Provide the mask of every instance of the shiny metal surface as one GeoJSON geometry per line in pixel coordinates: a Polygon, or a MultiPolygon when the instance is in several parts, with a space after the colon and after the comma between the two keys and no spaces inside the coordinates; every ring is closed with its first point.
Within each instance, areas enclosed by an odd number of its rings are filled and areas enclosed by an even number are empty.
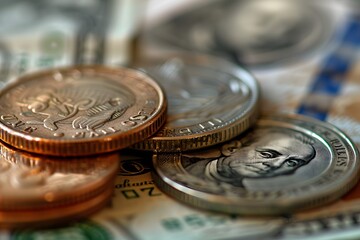
{"type": "Polygon", "coordinates": [[[170,56],[164,56],[161,60],[152,59],[143,65],[143,70],[159,82],[163,87],[169,102],[168,115],[166,124],[160,131],[150,138],[134,146],[139,149],[153,150],[162,152],[183,151],[205,147],[229,140],[247,129],[254,124],[257,118],[259,95],[259,88],[253,76],[243,68],[221,59],[204,55],[196,55],[179,54],[170,56]]]}
{"type": "Polygon", "coordinates": [[[72,155],[87,155],[113,151],[133,144],[146,138],[157,131],[165,121],[166,107],[166,100],[160,87],[151,78],[140,72],[131,69],[121,68],[110,68],[98,65],[90,65],[48,70],[21,77],[14,83],[3,89],[0,93],[0,99],[2,103],[0,107],[0,139],[20,149],[43,154],[67,156],[72,155]]]}
{"type": "Polygon", "coordinates": [[[354,186],[359,177],[359,158],[358,151],[349,138],[338,129],[330,124],[297,115],[292,116],[280,115],[260,119],[255,128],[243,135],[223,144],[206,149],[184,153],[162,153],[155,156],[153,162],[157,173],[154,177],[160,188],[177,199],[197,207],[215,211],[253,215],[269,215],[284,214],[321,205],[336,200],[354,186]]]}

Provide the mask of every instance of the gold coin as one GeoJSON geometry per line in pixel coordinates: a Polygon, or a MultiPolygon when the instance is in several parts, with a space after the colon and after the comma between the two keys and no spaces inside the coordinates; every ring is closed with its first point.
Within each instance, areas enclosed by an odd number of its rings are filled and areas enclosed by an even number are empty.
{"type": "Polygon", "coordinates": [[[23,150],[50,155],[71,156],[88,155],[112,151],[123,148],[145,139],[157,131],[165,123],[167,101],[161,89],[156,82],[146,75],[138,71],[125,68],[110,68],[98,65],[89,65],[55,69],[23,76],[13,83],[4,88],[0,93],[0,137],[3,141],[23,150]]]}
{"type": "Polygon", "coordinates": [[[31,211],[61,207],[65,205],[70,205],[96,198],[109,188],[113,186],[114,179],[118,169],[120,158],[118,153],[90,156],[92,157],[67,157],[65,162],[63,158],[31,154],[17,150],[0,143],[0,211],[8,212],[15,211],[31,211]]]}

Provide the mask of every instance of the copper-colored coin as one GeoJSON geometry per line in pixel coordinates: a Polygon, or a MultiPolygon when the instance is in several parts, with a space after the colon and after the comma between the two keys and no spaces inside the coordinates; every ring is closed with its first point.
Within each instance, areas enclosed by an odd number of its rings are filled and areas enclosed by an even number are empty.
{"type": "Polygon", "coordinates": [[[156,82],[146,75],[135,70],[124,68],[110,68],[98,65],[63,68],[50,70],[20,77],[17,81],[3,89],[0,93],[0,139],[18,148],[28,151],[50,155],[73,156],[93,154],[112,151],[123,148],[145,139],[158,130],[165,123],[167,105],[165,97],[161,89],[156,82]]]}
{"type": "Polygon", "coordinates": [[[94,213],[104,207],[109,201],[113,193],[113,186],[111,185],[100,194],[92,198],[85,201],[76,203],[77,204],[64,205],[56,208],[16,211],[0,211],[0,228],[14,229],[18,228],[41,227],[57,226],[71,222],[77,220],[82,219],[94,213]]]}
{"type": "MultiPolygon", "coordinates": [[[[0,211],[34,211],[75,204],[95,198],[111,186],[114,180],[119,164],[119,154],[115,153],[88,157],[67,157],[65,161],[61,158],[41,156],[15,150],[0,143],[0,211]]],[[[2,221],[0,213],[0,222],[2,221]]]]}

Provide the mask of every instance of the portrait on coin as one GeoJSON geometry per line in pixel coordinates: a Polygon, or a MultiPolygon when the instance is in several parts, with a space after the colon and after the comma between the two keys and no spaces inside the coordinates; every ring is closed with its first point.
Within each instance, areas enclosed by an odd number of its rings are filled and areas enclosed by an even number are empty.
{"type": "Polygon", "coordinates": [[[193,181],[195,176],[198,183],[202,181],[211,182],[215,188],[224,185],[246,189],[243,183],[244,179],[267,179],[281,176],[294,174],[296,170],[309,163],[316,156],[316,151],[313,145],[313,140],[304,134],[296,131],[289,131],[270,128],[259,128],[249,133],[243,138],[233,140],[224,144],[217,149],[190,154],[182,154],[182,164],[188,175],[191,175],[189,182],[193,181]]]}

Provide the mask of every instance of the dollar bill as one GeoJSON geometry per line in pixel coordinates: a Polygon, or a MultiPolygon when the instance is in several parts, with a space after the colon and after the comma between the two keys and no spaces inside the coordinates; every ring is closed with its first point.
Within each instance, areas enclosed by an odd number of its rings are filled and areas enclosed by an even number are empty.
{"type": "Polygon", "coordinates": [[[90,64],[127,65],[131,59],[130,51],[132,42],[139,25],[142,7],[146,1],[108,0],[62,1],[46,1],[42,0],[26,1],[12,1],[2,0],[0,4],[0,87],[9,81],[24,73],[40,69],[77,64],[90,64]],[[139,11],[139,15],[133,13],[139,11]]]}

